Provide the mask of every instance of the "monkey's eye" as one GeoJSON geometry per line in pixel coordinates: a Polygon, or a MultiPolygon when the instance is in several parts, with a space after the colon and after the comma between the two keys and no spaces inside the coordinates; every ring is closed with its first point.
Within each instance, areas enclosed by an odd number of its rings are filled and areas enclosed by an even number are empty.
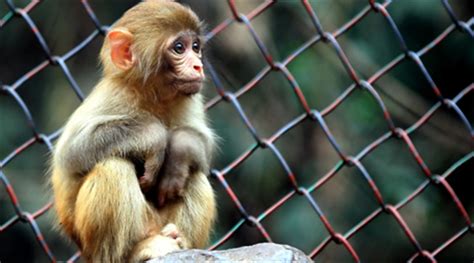
{"type": "Polygon", "coordinates": [[[194,41],[192,45],[192,48],[194,52],[199,53],[200,51],[200,43],[198,41],[194,41]]]}
{"type": "Polygon", "coordinates": [[[185,52],[185,48],[183,43],[181,42],[176,42],[174,45],[173,50],[178,54],[183,54],[185,52]]]}

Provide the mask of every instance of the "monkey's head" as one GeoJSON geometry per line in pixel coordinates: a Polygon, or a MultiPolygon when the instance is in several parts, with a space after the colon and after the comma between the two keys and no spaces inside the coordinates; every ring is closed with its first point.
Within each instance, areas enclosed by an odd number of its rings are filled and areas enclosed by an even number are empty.
{"type": "Polygon", "coordinates": [[[159,94],[168,95],[172,94],[185,96],[195,94],[201,89],[204,78],[203,65],[201,60],[203,40],[201,33],[201,23],[195,13],[188,8],[172,1],[163,0],[144,1],[129,10],[117,21],[108,33],[101,51],[101,58],[104,68],[104,76],[108,76],[121,81],[126,81],[128,85],[149,89],[158,89],[159,94]]]}

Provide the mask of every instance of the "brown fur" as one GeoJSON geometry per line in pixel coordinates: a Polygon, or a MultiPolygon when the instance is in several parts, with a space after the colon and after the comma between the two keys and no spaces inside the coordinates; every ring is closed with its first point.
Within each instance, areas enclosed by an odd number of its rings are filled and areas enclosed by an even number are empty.
{"type": "Polygon", "coordinates": [[[104,66],[104,76],[84,102],[71,117],[57,143],[52,160],[52,183],[55,207],[61,228],[80,248],[85,259],[89,262],[134,262],[157,256],[179,248],[202,248],[207,244],[211,227],[215,217],[215,202],[213,192],[206,175],[214,143],[214,134],[207,126],[201,94],[184,94],[180,86],[173,83],[192,71],[166,54],[174,36],[181,32],[192,32],[191,36],[200,35],[200,23],[196,15],[189,9],[171,1],[156,0],[143,2],[126,12],[110,31],[122,29],[134,36],[129,50],[134,57],[130,68],[117,68],[117,59],[111,58],[111,46],[107,37],[101,52],[101,59],[104,66]],[[145,188],[139,179],[144,177],[140,171],[150,175],[148,184],[152,189],[145,188]],[[165,198],[163,204],[158,204],[158,198],[165,198]],[[175,73],[170,73],[172,67],[175,73]]]}

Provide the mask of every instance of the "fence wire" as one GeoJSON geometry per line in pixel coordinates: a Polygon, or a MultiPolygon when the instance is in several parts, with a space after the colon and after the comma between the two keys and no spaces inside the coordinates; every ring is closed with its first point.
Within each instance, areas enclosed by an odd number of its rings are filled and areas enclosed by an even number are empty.
{"type": "MultiPolygon", "coordinates": [[[[332,243],[342,246],[356,263],[363,260],[350,242],[353,237],[383,214],[393,217],[416,252],[406,257],[408,261],[423,258],[435,263],[438,255],[464,237],[474,233],[474,225],[469,214],[448,179],[456,170],[472,161],[474,154],[470,151],[440,174],[433,174],[409,136],[425,125],[435,113],[442,109],[447,109],[457,116],[466,128],[466,136],[472,142],[474,138],[474,132],[470,120],[457,104],[462,100],[468,100],[474,90],[474,84],[470,84],[454,97],[445,97],[423,63],[423,57],[452,34],[462,34],[474,40],[473,28],[474,16],[466,21],[460,20],[447,0],[430,3],[442,5],[452,22],[445,30],[420,50],[411,50],[387,8],[397,3],[389,0],[382,2],[369,0],[363,9],[339,28],[332,32],[326,31],[317,15],[325,10],[315,10],[308,0],[299,1],[314,29],[313,36],[281,61],[276,61],[253,26],[252,20],[279,3],[275,0],[267,0],[248,13],[242,13],[237,7],[235,0],[227,0],[232,15],[210,30],[206,37],[209,41],[236,23],[244,25],[254,40],[266,65],[251,81],[234,92],[226,88],[212,64],[204,62],[217,92],[216,96],[207,102],[208,110],[221,103],[227,103],[233,107],[255,141],[248,149],[224,168],[211,170],[211,177],[222,186],[242,217],[227,233],[217,239],[210,249],[218,249],[230,239],[245,225],[255,228],[264,239],[271,242],[272,238],[263,224],[268,216],[276,212],[288,201],[296,196],[304,197],[327,231],[327,237],[307,254],[315,260],[332,243]],[[292,190],[259,214],[250,214],[228,182],[228,176],[259,149],[270,151],[278,160],[287,177],[292,190]],[[320,110],[311,107],[292,73],[287,66],[305,51],[320,42],[331,47],[339,59],[352,82],[332,103],[320,110]],[[339,232],[328,219],[312,194],[336,176],[343,167],[355,167],[372,191],[379,207],[346,232],[339,232]],[[413,124],[405,129],[398,127],[393,120],[375,84],[381,78],[406,60],[414,62],[419,70],[416,74],[421,74],[438,101],[413,124]],[[340,159],[327,173],[307,187],[302,186],[275,143],[287,133],[305,121],[310,121],[321,128],[340,159]],[[325,119],[358,90],[367,92],[377,104],[387,126],[386,133],[365,146],[362,151],[353,156],[346,153],[338,143],[325,119]],[[268,137],[261,136],[247,116],[252,112],[246,112],[238,99],[256,87],[271,72],[278,72],[287,80],[300,104],[302,113],[268,137]],[[378,186],[361,161],[379,147],[390,140],[398,140],[405,144],[411,155],[418,165],[425,179],[416,189],[396,204],[386,202],[378,186]],[[464,226],[434,249],[429,250],[420,243],[400,211],[429,187],[435,188],[445,192],[455,205],[460,216],[464,221],[464,226]],[[399,44],[399,55],[367,78],[361,77],[356,71],[337,39],[366,18],[371,12],[381,17],[386,21],[386,29],[392,32],[399,44]]],[[[51,261],[62,260],[57,258],[46,241],[37,222],[52,206],[51,201],[33,212],[23,209],[14,185],[7,179],[18,175],[4,173],[4,169],[13,160],[35,144],[44,144],[51,151],[55,141],[61,133],[61,129],[49,134],[44,133],[37,127],[29,106],[18,92],[27,81],[49,67],[59,67],[76,95],[82,101],[85,95],[66,63],[90,44],[93,40],[105,36],[109,26],[102,23],[87,0],[80,0],[82,6],[95,26],[95,30],[79,44],[64,54],[54,54],[30,13],[44,2],[40,0],[33,0],[25,6],[16,5],[12,0],[5,0],[8,10],[0,20],[0,31],[15,20],[24,20],[44,53],[44,60],[12,83],[0,83],[0,95],[12,98],[23,113],[32,134],[31,138],[0,160],[0,178],[16,214],[0,225],[0,234],[18,224],[28,224],[39,245],[51,261]]],[[[67,261],[76,261],[80,256],[80,252],[76,252],[67,261]]]]}

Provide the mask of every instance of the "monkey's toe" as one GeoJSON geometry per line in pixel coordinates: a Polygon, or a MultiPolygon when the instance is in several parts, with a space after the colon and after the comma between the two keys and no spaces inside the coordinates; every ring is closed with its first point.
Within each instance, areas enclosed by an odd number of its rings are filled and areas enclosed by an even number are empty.
{"type": "Polygon", "coordinates": [[[171,223],[169,223],[162,229],[161,234],[164,236],[169,237],[174,239],[178,239],[180,236],[180,234],[176,225],[171,223]]]}
{"type": "Polygon", "coordinates": [[[140,244],[136,254],[132,258],[132,262],[138,261],[139,262],[145,261],[154,258],[160,257],[165,255],[171,252],[183,249],[180,238],[172,238],[168,236],[163,236],[163,234],[160,234],[147,239],[140,244]]]}

